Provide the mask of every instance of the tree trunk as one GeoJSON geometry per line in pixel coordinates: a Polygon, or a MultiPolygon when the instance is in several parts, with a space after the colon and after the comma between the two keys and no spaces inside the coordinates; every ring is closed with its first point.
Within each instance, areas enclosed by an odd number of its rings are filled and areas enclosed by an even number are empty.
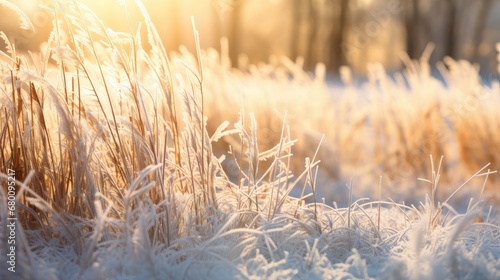
{"type": "Polygon", "coordinates": [[[492,1],[490,0],[483,0],[482,5],[478,13],[477,21],[476,25],[476,29],[474,33],[474,48],[475,48],[472,61],[477,62],[479,62],[478,61],[480,57],[480,47],[483,42],[487,18],[489,12],[491,8],[492,1]]]}
{"type": "Polygon", "coordinates": [[[312,66],[318,61],[315,61],[314,52],[317,36],[318,23],[317,20],[317,11],[314,5],[313,0],[309,0],[308,3],[308,7],[309,15],[308,19],[309,23],[309,34],[307,41],[307,45],[305,53],[305,57],[306,65],[308,66],[312,66]]]}
{"type": "Polygon", "coordinates": [[[240,47],[241,39],[240,35],[241,31],[241,21],[240,21],[242,5],[242,0],[233,0],[232,2],[233,4],[230,22],[230,29],[228,38],[229,46],[229,54],[233,67],[237,67],[238,63],[238,57],[241,50],[240,47]]]}
{"type": "MultiPolygon", "coordinates": [[[[331,48],[330,46],[329,62],[328,66],[329,70],[337,72],[340,66],[344,65],[346,61],[345,55],[348,55],[343,53],[342,43],[344,42],[344,37],[346,33],[348,14],[349,0],[340,0],[338,8],[340,12],[338,23],[336,26],[336,21],[332,20],[333,25],[331,31],[330,40],[331,48]]],[[[337,9],[336,5],[332,5],[333,9],[337,9]]]]}
{"type": "Polygon", "coordinates": [[[448,36],[447,41],[447,48],[446,55],[451,57],[454,58],[456,54],[455,48],[458,33],[458,29],[456,20],[457,16],[457,9],[456,5],[455,0],[448,0],[449,10],[448,36]]]}
{"type": "Polygon", "coordinates": [[[419,37],[421,21],[420,11],[419,4],[419,0],[412,0],[409,9],[409,15],[406,20],[407,44],[407,52],[410,58],[415,58],[419,56],[418,52],[419,44],[419,37]]]}
{"type": "Polygon", "coordinates": [[[295,59],[300,55],[299,52],[300,29],[300,27],[302,19],[301,14],[301,10],[304,8],[302,4],[303,0],[294,0],[292,10],[293,8],[292,33],[291,40],[290,53],[291,59],[295,59]]]}

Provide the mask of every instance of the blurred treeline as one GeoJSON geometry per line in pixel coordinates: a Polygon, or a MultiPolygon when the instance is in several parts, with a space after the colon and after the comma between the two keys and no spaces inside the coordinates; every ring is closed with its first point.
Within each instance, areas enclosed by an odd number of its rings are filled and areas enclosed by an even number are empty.
{"type": "Polygon", "coordinates": [[[284,54],[293,58],[300,56],[304,58],[306,66],[311,66],[318,62],[325,62],[330,70],[335,70],[342,65],[349,65],[360,72],[365,70],[368,62],[382,63],[388,68],[397,68],[401,66],[401,55],[404,51],[412,58],[419,58],[427,44],[431,42],[436,45],[431,59],[432,64],[446,56],[478,62],[486,73],[494,72],[496,68],[495,50],[494,46],[500,39],[500,16],[500,1],[486,0],[301,0],[277,0],[273,1],[255,0],[225,0],[232,5],[230,31],[227,35],[232,46],[232,58],[235,59],[237,53],[247,53],[251,60],[261,60],[272,54],[284,54]]]}
{"type": "MultiPolygon", "coordinates": [[[[368,63],[381,63],[389,69],[399,69],[402,65],[402,54],[406,53],[412,58],[419,58],[428,43],[435,43],[435,49],[431,58],[432,65],[445,56],[477,62],[481,67],[483,74],[493,73],[496,68],[496,58],[495,43],[500,41],[500,34],[497,30],[500,26],[500,1],[488,0],[280,0],[171,0],[167,1],[143,0],[164,39],[167,49],[176,50],[182,44],[193,50],[193,36],[191,30],[190,16],[194,16],[200,33],[202,47],[220,49],[220,37],[228,38],[230,56],[234,66],[243,61],[255,63],[268,60],[273,55],[284,55],[292,58],[301,57],[306,68],[312,68],[317,62],[324,62],[333,73],[342,65],[349,65],[357,72],[364,72],[368,63]]],[[[50,11],[31,7],[27,4],[36,2],[51,5],[52,1],[45,0],[31,1],[11,0],[26,9],[39,31],[38,35],[26,36],[13,26],[15,21],[4,8],[0,9],[0,29],[18,40],[19,49],[35,49],[44,40],[51,27],[50,11]]],[[[132,1],[81,0],[90,7],[103,19],[106,25],[129,32],[135,32],[140,17],[132,1]]]]}

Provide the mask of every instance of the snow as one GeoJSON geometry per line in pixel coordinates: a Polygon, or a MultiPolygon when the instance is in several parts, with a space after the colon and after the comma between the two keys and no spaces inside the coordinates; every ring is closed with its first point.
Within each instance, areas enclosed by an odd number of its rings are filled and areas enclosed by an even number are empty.
{"type": "MultiPolygon", "coordinates": [[[[209,234],[198,233],[178,239],[168,248],[163,244],[152,244],[146,231],[151,229],[140,224],[148,223],[148,208],[144,208],[131,224],[132,236],[128,237],[122,233],[110,238],[114,234],[104,229],[99,238],[92,232],[84,248],[94,241],[98,242],[87,262],[75,250],[75,244],[68,243],[60,238],[51,239],[45,244],[36,244],[42,240],[37,232],[25,231],[26,238],[31,241],[32,254],[28,257],[24,254],[22,263],[14,275],[2,269],[1,279],[373,279],[500,279],[500,230],[497,217],[487,217],[481,206],[470,210],[465,214],[454,214],[450,212],[440,216],[437,222],[429,222],[429,204],[418,208],[387,202],[381,203],[379,224],[378,201],[365,202],[357,201],[348,208],[333,208],[320,204],[315,215],[313,205],[306,205],[300,208],[296,217],[289,213],[281,213],[269,221],[264,213],[251,213],[254,217],[249,220],[246,213],[218,213],[219,224],[212,224],[209,234]],[[253,223],[244,227],[245,220],[253,223]],[[314,215],[318,216],[318,224],[314,215]]],[[[104,224],[115,222],[109,217],[104,217],[104,224]]],[[[5,253],[0,257],[5,264],[5,253]]]]}
{"type": "MultiPolygon", "coordinates": [[[[448,62],[456,68],[445,79],[451,86],[431,77],[427,63],[415,64],[404,80],[391,79],[377,66],[362,87],[333,85],[347,95],[326,96],[324,80],[309,76],[290,60],[283,59],[283,65],[249,65],[247,71],[230,70],[212,50],[195,56],[182,50],[168,66],[150,22],[146,21],[149,42],[153,51],[147,52],[138,44],[137,57],[128,59],[128,49],[116,47],[131,43],[131,39],[97,27],[86,31],[81,25],[83,16],[98,22],[89,11],[83,15],[72,7],[64,17],[79,36],[78,48],[57,46],[60,63],[66,55],[72,58],[63,68],[47,65],[47,73],[40,72],[27,62],[20,66],[2,61],[1,79],[4,83],[0,97],[7,117],[0,119],[1,131],[23,131],[13,134],[1,132],[2,156],[11,159],[11,143],[18,141],[28,148],[26,178],[18,178],[16,249],[16,273],[7,270],[8,215],[6,190],[0,187],[0,279],[421,279],[500,279],[500,211],[491,193],[468,185],[499,184],[484,178],[495,173],[486,166],[467,181],[462,168],[453,169],[454,175],[442,188],[438,179],[452,168],[434,168],[431,157],[430,178],[408,178],[419,172],[407,168],[424,168],[420,163],[410,167],[401,165],[422,142],[408,148],[408,141],[398,142],[390,137],[392,133],[412,140],[424,108],[430,108],[429,129],[435,133],[432,121],[441,117],[439,105],[463,102],[462,97],[486,89],[479,85],[472,66],[464,62],[448,62]],[[392,158],[387,171],[408,180],[389,179],[379,186],[372,178],[349,181],[349,176],[356,177],[381,168],[376,159],[392,158]],[[289,108],[290,119],[301,139],[296,143],[276,112],[289,108]],[[24,114],[17,114],[11,90],[13,72],[16,76],[24,114]],[[67,94],[69,88],[59,78],[79,77],[82,92],[67,94]],[[380,133],[387,133],[378,150],[366,142],[374,136],[374,124],[379,125],[380,133]],[[269,124],[265,136],[278,142],[266,146],[259,142],[258,124],[269,124]],[[323,128],[333,129],[325,145],[316,158],[316,148],[323,128]],[[227,137],[232,150],[221,155],[217,140],[227,137]],[[95,46],[89,43],[92,36],[118,41],[95,46]],[[180,113],[170,115],[175,97],[180,113]],[[362,132],[351,130],[354,124],[368,129],[362,132]],[[33,100],[43,91],[46,95],[42,102],[33,100]],[[234,106],[246,102],[238,115],[234,106]],[[315,168],[323,164],[332,175],[315,168]],[[341,111],[323,112],[330,105],[341,111]],[[54,144],[54,152],[47,150],[46,142],[54,144]],[[390,128],[382,126],[397,118],[390,128]],[[140,73],[123,70],[140,68],[140,73]],[[22,116],[16,123],[11,116],[22,116]],[[343,166],[342,159],[353,161],[343,166]],[[80,100],[85,108],[79,113],[80,100]],[[291,161],[292,155],[303,161],[291,161]],[[377,117],[387,117],[377,124],[377,117]]],[[[476,100],[485,107],[474,107],[466,117],[478,117],[485,132],[492,131],[498,98],[492,94],[488,100],[476,100]]],[[[452,151],[452,164],[477,164],[462,160],[452,151]]],[[[421,129],[421,140],[425,142],[428,130],[421,129]]],[[[453,150],[449,145],[446,138],[439,144],[453,150]]],[[[498,90],[500,85],[493,83],[489,91],[498,90]]],[[[0,173],[2,183],[8,175],[0,173]]],[[[478,161],[490,155],[482,153],[478,161]]]]}

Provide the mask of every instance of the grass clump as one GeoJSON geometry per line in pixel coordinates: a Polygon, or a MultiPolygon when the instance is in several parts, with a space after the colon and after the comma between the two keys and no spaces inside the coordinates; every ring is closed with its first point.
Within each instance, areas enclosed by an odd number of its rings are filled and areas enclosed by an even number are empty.
{"type": "MultiPolygon", "coordinates": [[[[0,98],[2,106],[0,122],[0,170],[14,169],[16,174],[17,238],[18,265],[14,274],[2,268],[0,276],[9,279],[182,279],[313,278],[328,279],[371,278],[420,278],[466,276],[493,279],[499,275],[499,229],[495,214],[487,210],[483,195],[461,215],[447,203],[437,204],[436,191],[443,168],[431,169],[431,196],[419,207],[394,202],[357,200],[353,197],[354,183],[349,186],[348,206],[340,208],[317,202],[319,189],[319,161],[333,155],[343,160],[363,161],[368,159],[354,154],[360,131],[366,122],[385,123],[371,128],[381,135],[399,133],[403,144],[414,119],[394,121],[392,126],[386,123],[396,111],[381,110],[381,122],[366,116],[373,108],[370,102],[355,104],[359,96],[352,94],[341,101],[343,111],[327,111],[326,116],[334,118],[333,126],[341,135],[325,134],[323,139],[316,130],[293,125],[308,123],[302,117],[314,111],[314,107],[292,105],[310,99],[306,93],[314,89],[324,107],[329,99],[318,67],[316,80],[312,79],[289,60],[283,60],[281,66],[249,66],[248,73],[231,69],[212,51],[202,52],[198,44],[196,56],[182,50],[180,54],[167,54],[145,8],[137,0],[137,8],[142,12],[147,35],[147,48],[142,45],[140,27],[135,34],[118,33],[104,27],[90,9],[75,1],[65,5],[57,4],[50,8],[54,15],[54,29],[43,52],[20,55],[3,34],[9,50],[0,54],[0,98]],[[269,115],[261,115],[252,93],[277,91],[275,95],[266,94],[269,115]],[[229,91],[237,83],[244,94],[232,95],[229,91]],[[307,143],[298,146],[291,136],[296,134],[307,143]],[[299,169],[294,152],[305,157],[299,169]],[[232,116],[232,104],[241,104],[241,96],[245,101],[232,116]],[[326,153],[316,147],[318,143],[327,146],[326,153]],[[219,120],[217,116],[231,116],[231,121],[219,120]],[[341,129],[346,122],[351,130],[341,129]],[[302,194],[293,198],[292,191],[302,194]],[[280,110],[290,101],[284,113],[280,110]],[[337,149],[327,143],[338,143],[337,149]],[[224,146],[228,153],[219,153],[224,146]]],[[[2,186],[0,193],[0,236],[4,245],[8,218],[6,189],[2,186]]],[[[371,82],[379,90],[396,91],[396,86],[382,75],[371,82]]],[[[494,174],[482,168],[473,178],[494,174]]],[[[0,262],[6,264],[6,249],[2,244],[0,262]]],[[[434,121],[440,110],[432,109],[428,118],[434,121]]],[[[435,109],[435,100],[421,101],[430,106],[435,109]]],[[[409,144],[396,154],[415,148],[409,144]]],[[[360,150],[376,153],[370,145],[360,150]]],[[[7,181],[7,174],[1,170],[1,181],[7,181]]],[[[389,106],[389,100],[384,100],[378,106],[389,106]]],[[[310,117],[321,124],[319,114],[310,117]]],[[[410,102],[399,96],[396,103],[410,102]]],[[[413,119],[424,109],[415,109],[413,119]]]]}

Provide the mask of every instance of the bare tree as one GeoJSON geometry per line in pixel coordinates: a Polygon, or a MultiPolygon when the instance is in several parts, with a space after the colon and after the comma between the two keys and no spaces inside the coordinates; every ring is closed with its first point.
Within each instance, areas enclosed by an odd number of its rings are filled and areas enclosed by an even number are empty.
{"type": "Polygon", "coordinates": [[[422,17],[420,9],[420,0],[411,0],[406,2],[407,3],[406,7],[407,13],[405,20],[406,29],[407,37],[406,36],[407,41],[406,46],[407,44],[407,52],[410,57],[414,58],[419,56],[419,52],[421,52],[420,45],[420,37],[422,21],[422,17]]]}
{"type": "Polygon", "coordinates": [[[487,17],[489,12],[491,8],[492,1],[490,0],[483,0],[480,9],[479,9],[477,18],[478,20],[476,24],[474,36],[474,54],[473,61],[477,62],[479,60],[480,54],[480,47],[483,42],[486,26],[487,17]]]}
{"type": "Polygon", "coordinates": [[[301,0],[293,0],[293,16],[292,25],[291,48],[291,58],[294,59],[298,56],[300,55],[299,52],[299,46],[301,37],[300,34],[300,28],[302,21],[302,12],[305,7],[303,5],[303,1],[301,0]]]}
{"type": "Polygon", "coordinates": [[[238,56],[240,52],[240,44],[241,36],[240,38],[241,28],[241,23],[240,19],[242,12],[243,0],[232,0],[232,8],[230,22],[230,28],[228,36],[229,46],[229,54],[231,61],[233,65],[237,65],[238,61],[238,56]]]}
{"type": "Polygon", "coordinates": [[[449,0],[447,1],[448,5],[449,13],[448,29],[447,48],[446,55],[452,57],[456,57],[456,46],[458,38],[457,38],[459,34],[459,27],[457,23],[458,15],[457,16],[458,9],[457,4],[455,0],[449,0]]]}
{"type": "Polygon", "coordinates": [[[331,71],[337,71],[339,67],[345,64],[346,60],[345,55],[343,52],[342,44],[344,40],[344,37],[347,31],[347,22],[349,9],[349,0],[339,0],[338,5],[332,5],[332,9],[338,9],[339,13],[339,17],[338,22],[332,19],[332,25],[330,38],[329,40],[331,45],[330,50],[328,68],[331,71]]]}
{"type": "Polygon", "coordinates": [[[308,12],[309,32],[307,40],[307,44],[305,54],[305,60],[308,66],[312,66],[317,62],[314,56],[314,52],[315,46],[317,39],[317,32],[319,27],[318,18],[318,8],[316,4],[315,6],[314,0],[308,0],[308,12]]]}

